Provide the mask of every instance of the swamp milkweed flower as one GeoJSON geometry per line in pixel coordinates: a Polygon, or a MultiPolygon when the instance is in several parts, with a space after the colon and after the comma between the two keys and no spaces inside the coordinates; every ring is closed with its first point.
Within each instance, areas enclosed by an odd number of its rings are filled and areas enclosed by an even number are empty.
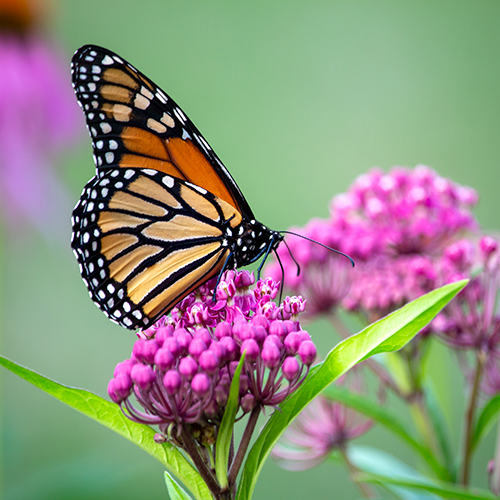
{"type": "Polygon", "coordinates": [[[253,274],[246,271],[228,271],[223,274],[214,296],[216,280],[212,279],[180,302],[169,316],[165,316],[152,327],[140,332],[130,358],[118,364],[107,389],[111,399],[120,405],[125,415],[136,422],[158,426],[160,441],[165,439],[182,448],[192,457],[199,470],[211,467],[209,458],[202,464],[196,464],[196,458],[205,457],[206,447],[214,445],[226,406],[232,379],[242,355],[246,354],[239,381],[239,419],[250,412],[250,416],[242,443],[245,447],[235,455],[242,459],[258,417],[264,407],[274,408],[301,385],[316,357],[316,348],[308,333],[301,328],[297,317],[306,304],[301,297],[287,297],[283,303],[272,308],[268,306],[279,291],[279,283],[269,280],[260,280],[256,285],[253,274]],[[138,404],[131,402],[134,397],[138,404]]]}

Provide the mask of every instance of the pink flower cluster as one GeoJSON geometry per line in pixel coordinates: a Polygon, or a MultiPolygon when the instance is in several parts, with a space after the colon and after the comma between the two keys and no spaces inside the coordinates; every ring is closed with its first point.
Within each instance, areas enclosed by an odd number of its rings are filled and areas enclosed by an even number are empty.
{"type": "Polygon", "coordinates": [[[108,392],[112,400],[120,404],[126,415],[134,421],[158,426],[166,437],[172,424],[219,424],[222,418],[233,376],[243,353],[246,353],[240,380],[240,408],[245,414],[257,407],[276,406],[301,384],[316,356],[316,349],[307,332],[301,329],[297,315],[305,309],[305,301],[300,297],[286,297],[280,306],[273,302],[280,285],[271,279],[255,281],[253,273],[228,271],[223,276],[214,294],[216,280],[211,280],[180,302],[170,315],[164,317],[152,327],[141,332],[133,348],[132,357],[118,364],[108,387],[108,392]],[[132,394],[143,409],[138,408],[131,403],[132,394]]]}
{"type": "MultiPolygon", "coordinates": [[[[327,313],[340,306],[350,311],[363,314],[369,322],[376,320],[423,294],[454,279],[447,262],[442,261],[444,249],[462,236],[464,232],[476,229],[477,223],[470,210],[478,200],[474,189],[458,185],[425,166],[418,166],[412,170],[396,166],[387,174],[376,168],[357,178],[348,191],[335,197],[332,202],[330,219],[313,219],[302,229],[294,230],[307,237],[351,255],[356,260],[356,267],[352,270],[347,260],[310,241],[293,236],[286,239],[292,255],[303,270],[298,277],[294,261],[283,245],[277,251],[285,269],[285,286],[290,292],[308,296],[308,316],[327,313]]],[[[267,274],[277,279],[282,275],[278,263],[273,263],[265,269],[267,274]]]]}

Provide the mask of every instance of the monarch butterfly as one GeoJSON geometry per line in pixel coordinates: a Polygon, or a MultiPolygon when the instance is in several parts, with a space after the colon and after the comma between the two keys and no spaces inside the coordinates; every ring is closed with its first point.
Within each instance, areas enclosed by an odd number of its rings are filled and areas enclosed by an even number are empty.
{"type": "Polygon", "coordinates": [[[198,130],[173,100],[150,80],[122,58],[105,48],[89,45],[78,49],[72,60],[72,80],[77,99],[84,112],[93,147],[97,174],[87,183],[73,212],[71,245],[79,264],[82,277],[92,300],[113,321],[129,329],[145,328],[166,313],[178,302],[196,288],[225,269],[244,266],[276,249],[283,237],[279,232],[270,230],[255,219],[251,209],[232,177],[198,130]]]}

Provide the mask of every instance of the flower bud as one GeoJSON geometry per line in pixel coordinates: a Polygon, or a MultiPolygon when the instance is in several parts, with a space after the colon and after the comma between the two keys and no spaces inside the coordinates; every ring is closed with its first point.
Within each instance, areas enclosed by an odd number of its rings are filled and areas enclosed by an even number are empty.
{"type": "Polygon", "coordinates": [[[284,321],[280,320],[275,320],[270,323],[269,330],[270,335],[275,335],[281,339],[285,338],[289,331],[284,321]]]}
{"type": "Polygon", "coordinates": [[[263,327],[267,330],[269,326],[269,322],[267,318],[263,315],[259,314],[255,314],[252,318],[252,324],[255,326],[259,326],[263,327]]]}
{"type": "Polygon", "coordinates": [[[284,341],[284,344],[289,355],[295,355],[297,352],[299,347],[302,342],[301,335],[297,332],[292,332],[287,335],[287,336],[284,341]]]}
{"type": "Polygon", "coordinates": [[[131,370],[135,363],[130,359],[127,359],[122,362],[117,364],[114,371],[114,377],[116,378],[119,374],[123,374],[130,375],[131,370]]]}
{"type": "Polygon", "coordinates": [[[180,355],[183,350],[179,342],[176,338],[173,337],[165,338],[162,348],[167,350],[170,351],[173,357],[176,358],[180,355]]]}
{"type": "Polygon", "coordinates": [[[174,329],[173,326],[169,325],[165,325],[165,326],[159,328],[156,332],[155,336],[155,340],[161,348],[162,345],[163,346],[165,339],[173,336],[174,329]]]}
{"type": "Polygon", "coordinates": [[[228,399],[229,393],[229,392],[228,388],[224,385],[220,384],[216,386],[215,391],[215,399],[217,403],[220,407],[225,407],[226,404],[228,399]]]}
{"type": "Polygon", "coordinates": [[[200,356],[207,348],[206,344],[205,344],[201,338],[196,338],[191,341],[189,348],[189,354],[194,358],[198,360],[200,356]]]}
{"type": "Polygon", "coordinates": [[[166,371],[172,367],[175,362],[175,358],[171,351],[165,348],[160,348],[156,353],[154,360],[154,363],[158,369],[162,371],[166,371]]]}
{"type": "Polygon", "coordinates": [[[232,333],[232,329],[230,323],[226,322],[220,322],[215,329],[215,335],[218,340],[222,339],[224,337],[231,337],[232,333]]]}
{"type": "Polygon", "coordinates": [[[205,396],[208,392],[210,387],[210,380],[208,376],[204,373],[197,373],[193,378],[191,384],[192,389],[197,395],[201,397],[205,396]]]}
{"type": "Polygon", "coordinates": [[[226,356],[228,360],[231,360],[235,358],[238,349],[236,344],[232,338],[230,337],[225,337],[221,338],[220,343],[226,350],[226,356]]]}
{"type": "Polygon", "coordinates": [[[286,358],[283,363],[282,368],[283,376],[290,382],[295,379],[296,379],[300,372],[300,367],[298,362],[295,357],[291,356],[286,358]]]}
{"type": "Polygon", "coordinates": [[[191,357],[185,357],[180,360],[179,366],[179,372],[185,379],[190,380],[194,377],[198,370],[198,363],[191,357]]]}
{"type": "Polygon", "coordinates": [[[259,358],[260,351],[259,347],[256,341],[252,339],[248,339],[243,342],[240,348],[241,354],[246,353],[245,361],[251,363],[255,362],[259,358]]]}
{"type": "Polygon", "coordinates": [[[316,358],[317,352],[315,345],[312,341],[308,340],[301,343],[298,349],[298,354],[302,361],[306,366],[310,366],[316,358]]]}
{"type": "Polygon", "coordinates": [[[133,349],[133,354],[137,360],[141,363],[150,364],[154,364],[154,357],[159,347],[155,340],[139,340],[134,343],[133,349]]]}
{"type": "Polygon", "coordinates": [[[251,394],[247,394],[241,398],[241,407],[244,413],[248,413],[254,409],[256,405],[256,401],[254,396],[251,394]]]}
{"type": "Polygon", "coordinates": [[[225,362],[227,358],[227,352],[225,347],[219,342],[212,342],[212,343],[209,348],[209,351],[213,352],[219,360],[220,364],[225,363],[225,362]]]}
{"type": "Polygon", "coordinates": [[[175,330],[174,331],[174,336],[177,340],[182,350],[183,354],[187,353],[192,337],[190,333],[184,328],[179,328],[175,330]]]}
{"type": "Polygon", "coordinates": [[[261,353],[262,360],[265,366],[270,369],[278,366],[281,358],[281,354],[279,348],[272,342],[268,342],[270,343],[265,343],[261,353]]]}
{"type": "Polygon", "coordinates": [[[200,355],[199,360],[199,364],[202,370],[204,370],[207,374],[212,375],[219,369],[219,359],[211,350],[206,350],[200,355]]]}
{"type": "Polygon", "coordinates": [[[119,404],[129,396],[131,392],[133,385],[132,381],[129,375],[124,374],[126,373],[120,373],[115,378],[111,379],[108,385],[108,393],[110,397],[114,402],[119,404]]]}
{"type": "Polygon", "coordinates": [[[145,390],[149,390],[152,384],[156,378],[155,374],[152,368],[149,365],[137,364],[132,368],[131,375],[131,379],[140,389],[145,390]]]}
{"type": "Polygon", "coordinates": [[[172,369],[172,370],[167,371],[163,379],[163,384],[166,390],[169,395],[173,395],[177,393],[182,385],[182,381],[181,377],[177,371],[172,369]]]}

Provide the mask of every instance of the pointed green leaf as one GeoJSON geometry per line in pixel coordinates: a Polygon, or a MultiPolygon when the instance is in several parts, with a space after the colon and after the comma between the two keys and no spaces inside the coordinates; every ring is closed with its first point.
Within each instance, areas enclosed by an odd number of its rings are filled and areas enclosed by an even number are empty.
{"type": "Polygon", "coordinates": [[[228,460],[235,418],[239,407],[239,397],[240,375],[244,363],[246,352],[244,352],[236,369],[232,380],[228,399],[219,431],[216,444],[216,474],[220,486],[224,491],[228,486],[228,460]]]}
{"type": "Polygon", "coordinates": [[[164,476],[165,481],[170,499],[171,500],[193,500],[178,483],[174,479],[166,470],[164,476]]]}
{"type": "Polygon", "coordinates": [[[489,400],[482,410],[479,416],[474,430],[474,434],[472,440],[472,450],[474,450],[482,439],[496,422],[496,418],[500,412],[500,395],[496,395],[489,400]]]}
{"type": "Polygon", "coordinates": [[[155,432],[151,427],[133,422],[124,416],[118,405],[110,402],[88,391],[65,386],[49,379],[37,373],[0,356],[0,364],[22,378],[71,407],[124,437],[138,446],[162,463],[167,469],[178,477],[190,490],[197,500],[214,500],[208,488],[199,474],[181,452],[168,443],[159,444],[154,441],[155,432]]]}
{"type": "Polygon", "coordinates": [[[496,496],[487,490],[475,488],[466,489],[453,483],[442,482],[438,481],[432,482],[425,482],[420,480],[395,478],[381,475],[360,473],[361,474],[355,474],[354,479],[359,481],[368,482],[381,485],[393,485],[424,491],[435,494],[443,498],[453,500],[499,500],[496,496]]]}
{"type": "Polygon", "coordinates": [[[368,327],[358,334],[345,339],[330,352],[324,362],[314,367],[301,387],[281,405],[281,412],[276,411],[268,421],[249,453],[243,471],[242,478],[238,492],[237,500],[250,500],[258,477],[265,461],[279,438],[289,424],[311,400],[336,379],[357,363],[377,353],[398,350],[408,343],[418,332],[432,320],[435,316],[468,282],[463,280],[430,292],[368,327]]]}

